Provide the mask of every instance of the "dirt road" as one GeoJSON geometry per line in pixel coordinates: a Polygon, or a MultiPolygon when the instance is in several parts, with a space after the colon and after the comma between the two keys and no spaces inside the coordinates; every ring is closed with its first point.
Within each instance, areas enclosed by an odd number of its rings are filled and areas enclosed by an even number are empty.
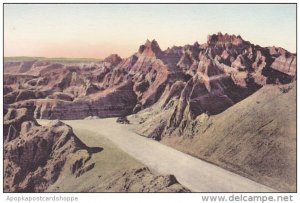
{"type": "MultiPolygon", "coordinates": [[[[106,119],[63,121],[74,128],[85,129],[95,132],[109,139],[122,149],[124,151],[150,168],[161,174],[174,174],[179,182],[194,192],[276,192],[272,189],[260,184],[221,168],[214,165],[188,155],[158,142],[138,135],[131,131],[132,125],[124,125],[116,123],[116,118],[110,118],[106,119]]],[[[97,138],[95,135],[95,141],[97,138]]]]}

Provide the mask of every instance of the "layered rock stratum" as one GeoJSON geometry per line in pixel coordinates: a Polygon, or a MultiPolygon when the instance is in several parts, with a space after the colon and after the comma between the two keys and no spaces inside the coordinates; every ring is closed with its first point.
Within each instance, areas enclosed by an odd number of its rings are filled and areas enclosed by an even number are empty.
{"type": "Polygon", "coordinates": [[[203,113],[217,114],[245,98],[266,84],[288,83],[295,79],[296,71],[296,56],[282,48],[272,47],[262,47],[254,45],[238,36],[218,33],[220,34],[208,36],[207,43],[203,44],[196,43],[179,47],[174,46],[162,52],[156,40],[151,41],[147,40],[146,44],[140,46],[137,52],[128,58],[122,59],[115,54],[109,56],[99,63],[79,64],[61,64],[39,61],[15,62],[7,62],[4,66],[4,102],[14,107],[28,107],[33,108],[35,117],[47,119],[82,119],[89,116],[107,117],[124,116],[137,112],[154,104],[165,94],[165,106],[172,97],[179,97],[180,101],[172,117],[172,126],[177,129],[187,118],[183,117],[185,110],[191,119],[203,113]]]}
{"type": "MultiPolygon", "coordinates": [[[[72,185],[72,181],[78,182],[77,179],[86,173],[98,167],[107,163],[96,162],[92,157],[94,153],[102,152],[103,147],[88,147],[75,135],[71,127],[58,120],[54,120],[45,125],[39,125],[33,117],[32,112],[25,108],[16,109],[12,108],[7,108],[4,120],[4,192],[43,192],[47,190],[61,178],[68,184],[72,185]]],[[[92,192],[157,192],[189,192],[189,190],[180,184],[173,175],[156,175],[147,168],[134,168],[129,169],[124,167],[117,171],[110,177],[103,176],[110,180],[96,185],[101,189],[92,192]]],[[[67,192],[56,188],[49,191],[62,192],[67,192]]],[[[119,156],[122,160],[122,154],[111,154],[111,156],[119,156]]],[[[84,182],[90,187],[95,187],[92,183],[84,182]]],[[[110,170],[115,170],[113,166],[110,170]]],[[[114,166],[117,168],[121,166],[114,166]]],[[[91,177],[94,179],[98,177],[91,177]]]]}
{"type": "Polygon", "coordinates": [[[73,133],[72,128],[61,122],[62,121],[55,120],[44,126],[39,125],[33,117],[32,113],[25,108],[17,109],[9,108],[4,118],[4,191],[9,192],[42,192],[57,180],[64,165],[68,159],[72,159],[70,165],[70,169],[73,174],[79,175],[93,168],[95,163],[87,163],[93,153],[101,150],[101,148],[89,148],[73,133]]]}
{"type": "MultiPolygon", "coordinates": [[[[296,55],[280,47],[262,47],[245,40],[240,36],[219,33],[208,36],[206,43],[200,44],[196,42],[190,45],[175,46],[162,50],[156,40],[148,40],[131,56],[123,59],[114,53],[98,63],[82,63],[72,64],[43,61],[4,62],[4,104],[8,113],[12,114],[9,109],[20,109],[25,108],[33,113],[35,119],[73,119],[119,117],[129,116],[130,123],[138,124],[138,133],[174,147],[200,158],[211,162],[281,191],[295,191],[295,132],[296,98],[295,94],[296,68],[296,55]],[[264,128],[270,128],[267,132],[264,128]]],[[[6,142],[17,137],[20,125],[16,124],[14,128],[7,128],[9,132],[5,138],[6,142]]]]}

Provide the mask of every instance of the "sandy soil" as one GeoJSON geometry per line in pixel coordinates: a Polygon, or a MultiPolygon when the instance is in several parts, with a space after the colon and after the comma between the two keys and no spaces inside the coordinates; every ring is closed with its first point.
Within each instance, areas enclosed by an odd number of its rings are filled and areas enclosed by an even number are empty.
{"type": "MultiPolygon", "coordinates": [[[[228,171],[209,163],[203,161],[171,148],[153,140],[140,136],[132,131],[135,127],[135,125],[125,125],[116,123],[116,118],[110,118],[106,119],[63,121],[73,127],[80,138],[79,131],[83,132],[86,130],[94,133],[90,133],[88,139],[90,143],[92,142],[96,143],[100,135],[106,137],[121,149],[156,172],[162,174],[174,174],[179,182],[194,192],[271,192],[275,190],[228,171]]],[[[85,142],[84,137],[81,139],[85,142]]]]}
{"type": "MultiPolygon", "coordinates": [[[[189,190],[178,183],[175,178],[169,175],[162,176],[155,171],[150,170],[143,164],[129,155],[108,139],[96,131],[92,131],[87,128],[82,128],[82,126],[73,125],[73,130],[77,137],[81,139],[86,145],[93,147],[100,147],[104,149],[101,152],[92,154],[91,158],[85,163],[95,165],[92,169],[82,174],[78,177],[71,173],[70,168],[74,161],[68,160],[65,164],[61,172],[57,181],[46,190],[46,192],[189,192],[189,190]]],[[[49,120],[37,120],[41,124],[45,124],[49,122],[49,120]]]]}
{"type": "Polygon", "coordinates": [[[139,124],[136,129],[136,132],[147,137],[161,133],[161,125],[163,130],[160,143],[164,144],[190,155],[214,164],[232,172],[282,192],[296,192],[296,83],[294,82],[286,85],[266,85],[252,95],[241,101],[219,114],[213,115],[201,114],[195,120],[188,119],[184,128],[178,127],[175,131],[171,132],[167,126],[175,107],[174,105],[167,109],[162,108],[162,104],[156,104],[151,107],[127,117],[130,123],[139,124]]]}

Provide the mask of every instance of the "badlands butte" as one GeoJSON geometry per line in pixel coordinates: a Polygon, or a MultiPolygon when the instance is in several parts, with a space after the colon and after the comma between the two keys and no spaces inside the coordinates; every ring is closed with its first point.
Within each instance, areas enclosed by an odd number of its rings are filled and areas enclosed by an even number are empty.
{"type": "MultiPolygon", "coordinates": [[[[132,156],[104,135],[108,128],[123,128],[135,134],[137,138],[143,136],[158,143],[178,150],[198,159],[255,182],[275,191],[296,192],[296,55],[280,47],[261,47],[243,39],[239,36],[218,33],[209,35],[205,44],[195,43],[191,45],[177,46],[162,50],[156,40],[148,41],[139,47],[136,53],[124,59],[114,54],[100,61],[57,62],[42,58],[15,60],[5,57],[4,70],[4,192],[37,192],[50,191],[66,192],[183,192],[194,191],[186,181],[181,182],[175,174],[163,174],[132,156]],[[83,125],[91,123],[101,129],[96,132],[83,125]],[[101,128],[100,122],[109,123],[101,128]]],[[[186,174],[194,180],[200,173],[186,174]]],[[[152,151],[144,151],[147,156],[151,156],[152,151]]],[[[127,131],[123,131],[125,137],[127,131]]]]}

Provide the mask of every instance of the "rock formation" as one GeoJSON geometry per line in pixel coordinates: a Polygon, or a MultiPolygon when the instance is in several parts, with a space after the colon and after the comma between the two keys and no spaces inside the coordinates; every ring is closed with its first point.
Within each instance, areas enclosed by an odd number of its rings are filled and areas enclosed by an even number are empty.
{"type": "MultiPolygon", "coordinates": [[[[4,103],[8,118],[16,118],[16,122],[11,126],[8,119],[4,126],[6,131],[5,142],[11,143],[19,136],[17,132],[21,129],[21,124],[27,117],[10,108],[25,108],[33,112],[34,118],[53,119],[79,119],[90,118],[123,117],[128,116],[130,123],[140,123],[139,133],[150,138],[160,141],[201,158],[212,162],[280,190],[289,191],[295,191],[294,168],[293,164],[295,148],[293,144],[296,134],[292,131],[281,131],[284,127],[279,118],[269,115],[269,110],[279,117],[286,116],[292,122],[286,123],[290,130],[295,128],[293,119],[291,115],[295,110],[294,106],[288,109],[282,101],[289,102],[287,95],[294,99],[293,88],[288,88],[296,79],[296,55],[280,47],[262,47],[245,40],[240,36],[219,33],[208,36],[206,43],[202,44],[196,42],[192,45],[174,46],[162,51],[156,40],[148,40],[130,57],[123,59],[114,54],[97,63],[81,64],[71,64],[50,63],[42,61],[14,62],[4,62],[4,103]],[[260,124],[269,119],[273,123],[277,123],[279,127],[271,126],[278,131],[270,133],[262,130],[260,124]],[[252,115],[250,120],[242,117],[243,109],[233,111],[242,102],[246,103],[245,109],[251,109],[258,114],[256,118],[250,111],[244,114],[252,115]],[[273,105],[266,102],[268,96],[272,97],[278,109],[264,107],[273,105]],[[260,95],[261,91],[266,95],[261,95],[264,101],[246,100],[255,95],[260,95]],[[217,127],[210,123],[210,118],[218,120],[218,124],[226,123],[226,127],[217,127]],[[277,168],[274,173],[268,174],[269,166],[277,168]],[[278,150],[264,150],[266,145],[278,150]],[[252,156],[254,152],[260,159],[260,163],[252,156]],[[223,114],[228,120],[216,119],[223,114]],[[290,155],[283,147],[286,141],[290,155]],[[276,181],[283,182],[282,186],[275,186],[276,181]],[[241,117],[231,117],[228,111],[241,117]],[[240,141],[238,145],[227,141],[240,141]],[[287,137],[285,141],[277,132],[287,137]],[[277,88],[282,88],[281,93],[276,92],[277,88]],[[255,105],[261,102],[266,106],[255,105]],[[274,91],[279,98],[273,97],[274,91]],[[254,146],[259,147],[255,153],[254,146]],[[283,160],[289,156],[287,163],[283,160]],[[246,123],[239,119],[247,119],[246,123]],[[251,132],[255,129],[260,133],[251,132]],[[292,174],[285,177],[284,173],[292,174]],[[207,145],[202,146],[201,141],[207,145]],[[275,154],[273,158],[269,153],[275,154]],[[287,109],[283,113],[281,109],[287,109]],[[249,140],[243,137],[247,135],[249,140]],[[213,138],[210,143],[209,138],[213,138]]],[[[33,127],[38,129],[42,127],[33,127]]]]}
{"type": "Polygon", "coordinates": [[[179,184],[174,175],[164,175],[166,176],[160,175],[158,176],[153,174],[148,168],[138,168],[140,169],[135,169],[128,171],[118,173],[114,175],[111,180],[107,185],[105,189],[108,191],[132,192],[189,192],[191,191],[179,184]]]}
{"type": "Polygon", "coordinates": [[[119,55],[115,54],[111,54],[111,55],[107,57],[102,61],[109,63],[114,66],[115,66],[121,62],[122,60],[122,59],[119,55]]]}
{"type": "Polygon", "coordinates": [[[89,148],[74,135],[72,128],[57,120],[53,121],[47,125],[43,126],[39,125],[33,117],[32,113],[25,108],[19,109],[15,109],[9,108],[4,118],[4,191],[9,192],[41,192],[56,181],[65,163],[68,159],[72,159],[71,168],[72,173],[77,176],[91,169],[94,163],[88,163],[91,153],[102,150],[99,148],[89,148]]]}
{"type": "Polygon", "coordinates": [[[162,52],[156,40],[148,41],[139,47],[138,51],[129,58],[122,59],[116,54],[110,55],[101,62],[81,65],[73,65],[52,63],[39,61],[32,61],[21,63],[6,62],[4,70],[5,96],[3,101],[7,104],[18,102],[18,106],[23,106],[20,101],[26,101],[26,106],[30,100],[37,107],[35,114],[36,118],[61,119],[82,119],[89,116],[107,117],[112,116],[125,116],[149,107],[157,102],[168,88],[176,89],[175,81],[181,82],[182,89],[176,93],[180,98],[170,122],[170,128],[176,128],[187,119],[192,119],[203,113],[217,114],[250,95],[264,85],[271,83],[290,83],[296,76],[296,64],[295,55],[281,48],[271,47],[261,47],[244,40],[239,36],[218,33],[208,36],[207,43],[201,45],[197,42],[192,45],[186,45],[182,47],[172,47],[162,52]],[[111,94],[116,96],[121,99],[109,99],[111,94]],[[79,113],[70,114],[74,109],[78,109],[79,113]],[[106,101],[115,102],[110,105],[118,108],[110,107],[106,101]],[[91,106],[95,103],[103,105],[101,107],[91,106]],[[125,110],[120,111],[123,105],[127,106],[125,110]],[[61,115],[55,111],[59,111],[67,113],[61,115]],[[122,86],[126,86],[125,93],[122,86]]]}
{"type": "MultiPolygon", "coordinates": [[[[194,118],[189,117],[190,111],[185,110],[183,114],[183,119],[176,129],[173,126],[174,113],[177,107],[176,103],[180,96],[178,95],[170,99],[168,105],[164,106],[164,100],[160,101],[159,104],[136,114],[128,117],[130,123],[139,123],[138,130],[138,134],[160,141],[179,150],[204,160],[208,161],[256,181],[281,191],[296,191],[296,141],[296,82],[283,85],[266,85],[248,97],[222,112],[213,116],[207,112],[201,114],[194,118]]],[[[169,90],[166,95],[170,95],[171,91],[169,90]]]]}

